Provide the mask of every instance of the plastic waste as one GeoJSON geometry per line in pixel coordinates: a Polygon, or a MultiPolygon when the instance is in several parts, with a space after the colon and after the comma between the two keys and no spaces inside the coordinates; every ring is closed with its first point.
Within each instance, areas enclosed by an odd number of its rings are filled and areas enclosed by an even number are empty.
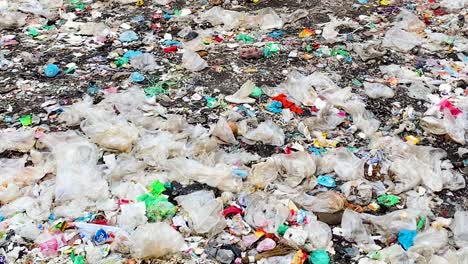
{"type": "Polygon", "coordinates": [[[336,183],[333,177],[332,177],[328,175],[321,175],[317,177],[317,182],[319,185],[327,187],[332,188],[336,187],[336,183]]]}
{"type": "Polygon", "coordinates": [[[326,264],[330,263],[330,258],[328,254],[325,250],[321,249],[312,251],[309,257],[309,261],[313,264],[326,264]]]}
{"type": "Polygon", "coordinates": [[[132,256],[140,258],[150,257],[157,258],[165,255],[179,252],[185,244],[184,240],[181,234],[173,229],[168,223],[158,222],[156,223],[148,223],[140,226],[131,234],[130,240],[132,243],[131,250],[132,248],[132,256]]]}
{"type": "Polygon", "coordinates": [[[314,176],[316,168],[314,157],[306,152],[296,152],[288,155],[286,154],[281,154],[275,155],[271,157],[278,172],[282,179],[282,182],[291,187],[295,187],[302,183],[304,179],[314,176]]]}
{"type": "Polygon", "coordinates": [[[278,126],[270,120],[268,120],[259,124],[257,128],[249,131],[244,135],[244,139],[251,141],[261,141],[262,143],[277,146],[281,146],[284,144],[285,136],[283,130],[278,126]]]}
{"type": "Polygon", "coordinates": [[[130,77],[131,77],[132,81],[137,83],[142,82],[146,79],[145,78],[141,73],[137,72],[133,72],[130,77]]]}
{"type": "Polygon", "coordinates": [[[182,183],[187,184],[191,181],[196,181],[201,183],[205,183],[224,191],[239,192],[242,186],[242,180],[238,177],[232,176],[232,171],[230,167],[222,164],[218,164],[214,167],[206,166],[199,162],[194,160],[182,158],[176,158],[172,159],[169,159],[164,166],[172,173],[169,177],[182,183]]]}
{"type": "Polygon", "coordinates": [[[466,225],[468,221],[468,212],[466,211],[456,211],[454,215],[454,220],[450,228],[453,231],[456,244],[460,247],[466,247],[468,244],[468,232],[466,228],[466,225]]]}
{"type": "Polygon", "coordinates": [[[211,132],[211,134],[217,138],[220,142],[222,144],[236,144],[238,143],[231,127],[228,123],[224,117],[220,117],[220,118],[217,123],[213,128],[211,132]]]}
{"type": "Polygon", "coordinates": [[[311,76],[306,76],[297,71],[292,71],[288,76],[285,82],[281,83],[278,89],[282,89],[286,90],[289,95],[297,101],[301,102],[303,105],[310,106],[314,105],[315,100],[317,97],[317,92],[313,89],[311,79],[310,81],[311,76]]]}
{"type": "Polygon", "coordinates": [[[287,218],[289,214],[289,209],[283,204],[279,202],[275,197],[262,192],[256,192],[249,195],[247,203],[247,207],[245,211],[245,215],[244,219],[248,224],[257,229],[262,229],[269,233],[276,233],[279,227],[284,223],[287,218]]]}
{"type": "Polygon", "coordinates": [[[317,220],[311,217],[308,223],[304,227],[304,229],[307,233],[307,239],[304,248],[309,251],[319,249],[324,249],[329,247],[331,243],[332,239],[332,231],[330,227],[325,223],[317,220]]]}
{"type": "Polygon", "coordinates": [[[98,169],[97,164],[99,158],[96,146],[90,143],[84,138],[70,131],[71,132],[61,132],[45,135],[40,141],[44,143],[51,150],[56,160],[56,176],[55,199],[61,201],[80,199],[84,196],[92,199],[96,199],[107,194],[107,182],[102,179],[101,173],[98,169]]]}
{"type": "Polygon", "coordinates": [[[414,243],[413,247],[410,251],[419,251],[427,249],[431,249],[435,252],[439,251],[447,245],[448,241],[448,231],[443,228],[436,228],[432,227],[422,232],[418,233],[414,239],[414,243]]]}
{"type": "Polygon", "coordinates": [[[193,51],[189,50],[186,49],[183,54],[182,61],[182,67],[183,67],[190,71],[200,71],[208,67],[208,63],[203,59],[201,58],[199,54],[193,51]]]}
{"type": "Polygon", "coordinates": [[[393,90],[387,86],[383,85],[384,84],[374,83],[364,82],[364,89],[366,94],[371,98],[392,98],[395,94],[393,90]]]}
{"type": "Polygon", "coordinates": [[[133,68],[137,70],[139,70],[143,72],[152,72],[162,67],[156,63],[156,59],[153,54],[147,53],[142,53],[144,54],[134,56],[130,58],[130,63],[133,68]]]}
{"type": "Polygon", "coordinates": [[[318,213],[335,213],[344,210],[345,203],[345,199],[339,193],[331,191],[324,192],[320,192],[314,196],[310,196],[306,194],[299,195],[293,199],[295,202],[310,211],[318,213]]]}
{"type": "Polygon", "coordinates": [[[18,129],[8,129],[0,130],[0,154],[6,150],[16,151],[21,152],[29,152],[33,147],[35,143],[35,137],[34,139],[35,134],[33,129],[25,128],[18,129]]]}
{"type": "Polygon", "coordinates": [[[365,226],[364,225],[360,214],[349,209],[346,209],[343,214],[343,219],[342,217],[341,225],[343,232],[343,236],[346,240],[355,242],[359,244],[372,244],[374,243],[365,226]]]}
{"type": "Polygon", "coordinates": [[[225,96],[225,100],[232,103],[241,104],[248,103],[246,104],[255,103],[256,100],[253,98],[249,98],[250,94],[254,91],[255,87],[255,83],[251,82],[253,81],[247,80],[241,87],[237,92],[232,95],[225,96]]]}
{"type": "Polygon", "coordinates": [[[334,164],[333,168],[339,178],[343,180],[356,180],[362,178],[364,175],[364,165],[365,161],[360,159],[344,148],[337,148],[334,153],[335,157],[334,158],[334,164]]]}
{"type": "Polygon", "coordinates": [[[262,252],[271,250],[275,248],[276,247],[276,243],[273,239],[269,238],[267,238],[258,243],[258,244],[256,248],[258,252],[262,252]]]}
{"type": "Polygon", "coordinates": [[[46,77],[50,77],[51,78],[57,76],[60,71],[59,67],[57,65],[49,63],[50,64],[47,64],[44,70],[44,73],[46,77]]]}
{"type": "Polygon", "coordinates": [[[226,225],[223,215],[223,205],[220,200],[216,199],[212,191],[198,191],[190,194],[176,197],[175,199],[179,204],[189,215],[189,225],[192,230],[199,234],[208,233],[213,235],[222,231],[226,225]]]}
{"type": "Polygon", "coordinates": [[[139,39],[138,35],[133,31],[125,31],[120,34],[119,39],[122,42],[130,42],[135,41],[139,39]]]}
{"type": "Polygon", "coordinates": [[[121,213],[118,218],[118,222],[119,226],[125,230],[129,231],[129,232],[133,230],[137,227],[146,223],[147,219],[145,215],[146,210],[145,203],[141,202],[136,202],[138,203],[126,204],[121,205],[121,213]]]}
{"type": "Polygon", "coordinates": [[[407,250],[414,245],[414,240],[417,234],[416,230],[412,230],[402,229],[398,234],[398,240],[399,242],[405,250],[407,250]]]}

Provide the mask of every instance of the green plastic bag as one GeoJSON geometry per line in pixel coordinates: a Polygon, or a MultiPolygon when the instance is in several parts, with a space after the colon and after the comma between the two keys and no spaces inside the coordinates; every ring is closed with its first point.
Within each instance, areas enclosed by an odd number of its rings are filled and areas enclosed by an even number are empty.
{"type": "Polygon", "coordinates": [[[313,264],[326,264],[330,263],[330,258],[328,254],[325,250],[320,249],[312,252],[309,256],[309,261],[313,264]]]}

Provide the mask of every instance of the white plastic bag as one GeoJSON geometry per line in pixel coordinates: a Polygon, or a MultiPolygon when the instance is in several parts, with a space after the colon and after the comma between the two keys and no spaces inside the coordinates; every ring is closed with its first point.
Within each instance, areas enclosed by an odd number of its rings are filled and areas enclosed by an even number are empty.
{"type": "Polygon", "coordinates": [[[132,243],[131,249],[133,257],[142,258],[150,257],[155,258],[162,257],[168,254],[171,254],[179,252],[185,244],[183,236],[166,223],[162,222],[158,222],[156,223],[148,223],[139,227],[131,234],[130,239],[132,243]]]}
{"type": "Polygon", "coordinates": [[[0,131],[0,154],[6,150],[11,150],[21,152],[29,152],[35,144],[35,140],[34,136],[35,134],[33,129],[27,128],[21,128],[17,130],[15,129],[5,129],[0,131]]]}
{"type": "Polygon", "coordinates": [[[349,209],[346,209],[343,214],[341,225],[343,232],[343,236],[346,240],[355,242],[359,244],[365,244],[374,243],[371,237],[367,231],[362,221],[360,214],[349,209]]]}
{"type": "Polygon", "coordinates": [[[287,218],[289,214],[289,210],[288,207],[278,201],[275,197],[263,192],[257,192],[250,195],[249,194],[247,207],[245,211],[245,215],[244,219],[248,224],[257,229],[260,228],[264,229],[267,233],[277,233],[278,228],[287,218]]]}
{"type": "Polygon", "coordinates": [[[102,179],[101,173],[98,168],[97,164],[99,157],[97,147],[90,143],[85,139],[70,131],[68,132],[60,132],[52,134],[48,134],[41,139],[52,151],[56,160],[56,186],[55,197],[57,201],[62,201],[76,199],[80,199],[84,197],[88,197],[94,199],[107,195],[107,182],[102,179]]]}
{"type": "Polygon", "coordinates": [[[205,60],[201,58],[199,54],[193,51],[186,49],[185,50],[182,59],[182,67],[186,68],[188,70],[193,72],[200,71],[208,67],[208,64],[205,60]]]}
{"type": "Polygon", "coordinates": [[[201,183],[205,183],[209,185],[221,189],[219,190],[237,192],[241,190],[242,184],[241,178],[232,175],[232,171],[230,167],[222,164],[218,164],[214,167],[206,166],[199,162],[191,159],[179,158],[173,158],[175,159],[170,159],[164,164],[170,173],[170,178],[178,181],[184,184],[187,184],[191,181],[197,181],[201,183]]]}
{"type": "Polygon", "coordinates": [[[295,152],[288,155],[286,154],[280,154],[272,156],[271,160],[272,159],[275,165],[276,169],[282,177],[285,184],[291,187],[296,187],[301,184],[304,179],[313,177],[316,169],[315,160],[309,153],[305,152],[295,152]]]}
{"type": "Polygon", "coordinates": [[[212,127],[211,133],[222,144],[236,144],[238,143],[231,128],[224,117],[220,117],[217,123],[217,124],[212,127]]]}
{"type": "Polygon", "coordinates": [[[468,231],[467,227],[468,223],[468,211],[457,211],[454,216],[454,220],[451,226],[451,230],[453,231],[454,235],[455,243],[460,247],[468,247],[468,231]]]}
{"type": "Polygon", "coordinates": [[[146,207],[144,202],[137,202],[130,204],[125,204],[121,205],[121,213],[118,219],[118,225],[125,230],[130,231],[134,230],[138,226],[145,224],[147,222],[146,211],[146,207]]]}
{"type": "Polygon", "coordinates": [[[395,94],[393,90],[387,86],[384,85],[379,83],[374,83],[364,82],[364,90],[367,95],[371,98],[392,98],[395,94]]]}
{"type": "Polygon", "coordinates": [[[189,224],[190,228],[197,233],[202,234],[208,233],[212,235],[216,234],[222,231],[226,225],[223,215],[223,205],[221,200],[215,198],[213,191],[198,191],[190,194],[176,197],[175,199],[178,203],[188,214],[190,219],[189,224]]]}
{"type": "Polygon", "coordinates": [[[255,103],[256,100],[254,98],[250,98],[249,95],[251,94],[255,87],[255,83],[249,80],[243,84],[237,92],[231,95],[225,96],[225,100],[232,103],[241,104],[247,103],[248,104],[255,103]]]}
{"type": "Polygon", "coordinates": [[[285,136],[283,130],[272,121],[268,120],[258,125],[258,127],[254,129],[247,132],[244,136],[244,138],[253,141],[260,141],[265,144],[276,146],[280,146],[284,145],[285,136]]]}

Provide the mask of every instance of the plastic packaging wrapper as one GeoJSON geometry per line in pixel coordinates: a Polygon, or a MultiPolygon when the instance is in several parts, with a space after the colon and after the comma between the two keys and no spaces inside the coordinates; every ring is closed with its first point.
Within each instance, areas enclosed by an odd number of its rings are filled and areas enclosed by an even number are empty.
{"type": "Polygon", "coordinates": [[[341,222],[341,226],[343,230],[343,236],[346,240],[355,242],[359,244],[365,244],[374,243],[362,221],[360,214],[349,209],[346,209],[343,214],[343,217],[341,222]]]}
{"type": "Polygon", "coordinates": [[[261,141],[262,143],[276,146],[280,146],[284,145],[285,136],[283,130],[271,120],[268,120],[258,125],[258,127],[254,129],[247,132],[244,136],[245,139],[253,141],[261,141]]]}
{"type": "Polygon", "coordinates": [[[274,197],[262,192],[257,192],[249,196],[244,218],[247,223],[255,228],[261,228],[269,233],[276,233],[280,225],[282,225],[287,218],[289,214],[289,209],[285,205],[281,203],[274,197]]]}
{"type": "Polygon", "coordinates": [[[334,164],[333,168],[339,178],[346,181],[351,180],[356,180],[362,178],[364,175],[364,165],[365,161],[360,159],[347,150],[348,149],[340,148],[335,150],[334,164]]]}
{"type": "Polygon", "coordinates": [[[215,198],[213,192],[209,191],[198,191],[190,194],[177,197],[176,200],[179,204],[189,215],[189,225],[192,230],[200,234],[208,233],[213,235],[222,231],[225,227],[226,223],[223,217],[223,205],[221,201],[215,198]]]}
{"type": "Polygon", "coordinates": [[[207,62],[203,59],[196,52],[186,49],[183,54],[182,61],[182,67],[183,67],[190,71],[197,72],[195,71],[200,71],[204,69],[208,66],[207,62]]]}
{"type": "Polygon", "coordinates": [[[227,166],[219,164],[214,167],[206,166],[194,160],[182,158],[175,158],[167,161],[165,165],[171,172],[171,178],[182,183],[188,183],[191,181],[197,181],[201,183],[205,183],[209,185],[220,189],[224,191],[238,192],[241,189],[242,183],[241,179],[232,175],[231,169],[227,166]]]}
{"type": "Polygon", "coordinates": [[[278,171],[275,165],[273,160],[270,159],[269,161],[263,162],[258,163],[252,166],[252,170],[251,174],[248,178],[248,182],[252,184],[254,186],[262,189],[264,188],[275,180],[279,175],[278,171]]]}
{"type": "Polygon", "coordinates": [[[387,86],[383,85],[384,84],[374,83],[364,82],[364,89],[366,94],[371,98],[392,98],[395,94],[393,90],[387,86]]]}
{"type": "Polygon", "coordinates": [[[327,131],[335,129],[337,126],[343,122],[345,118],[336,108],[332,108],[332,104],[327,104],[321,109],[320,109],[316,117],[311,117],[304,119],[304,123],[310,131],[327,131]]]}
{"type": "Polygon", "coordinates": [[[309,154],[305,152],[296,152],[289,155],[283,154],[279,154],[272,157],[272,159],[279,174],[282,177],[285,184],[291,187],[295,187],[302,183],[304,179],[314,176],[316,168],[315,161],[313,157],[309,154]]]}
{"type": "Polygon", "coordinates": [[[348,201],[356,204],[363,205],[368,205],[371,201],[373,194],[373,187],[365,180],[357,180],[353,181],[349,181],[341,185],[340,189],[348,201]]]}
{"type": "Polygon", "coordinates": [[[181,234],[173,229],[168,223],[158,222],[156,223],[149,223],[139,226],[131,235],[130,240],[132,243],[132,255],[139,258],[152,257],[158,258],[168,254],[175,253],[181,250],[185,243],[181,234]]]}
{"type": "Polygon", "coordinates": [[[15,129],[6,129],[0,131],[0,153],[4,152],[5,150],[9,150],[21,152],[29,152],[35,144],[35,140],[34,135],[35,135],[34,130],[27,128],[22,128],[17,130],[15,129]]]}
{"type": "Polygon", "coordinates": [[[232,103],[241,104],[245,103],[249,104],[251,103],[255,103],[256,100],[254,98],[250,98],[249,95],[251,94],[255,87],[255,83],[251,82],[253,81],[248,80],[243,84],[237,92],[232,95],[225,96],[225,100],[232,103]]]}
{"type": "Polygon", "coordinates": [[[106,181],[103,180],[101,173],[97,167],[97,163],[99,158],[97,147],[83,138],[72,132],[60,132],[58,133],[50,134],[41,139],[52,151],[56,160],[56,179],[55,200],[62,201],[76,199],[81,199],[83,195],[92,199],[96,199],[106,194],[108,188],[106,181]]]}

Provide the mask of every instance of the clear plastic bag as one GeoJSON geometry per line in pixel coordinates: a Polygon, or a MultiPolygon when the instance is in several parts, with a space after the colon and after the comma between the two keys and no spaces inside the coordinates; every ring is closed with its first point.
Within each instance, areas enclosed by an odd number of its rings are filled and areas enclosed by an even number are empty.
{"type": "Polygon", "coordinates": [[[264,162],[258,163],[252,166],[252,170],[251,174],[247,179],[248,182],[257,188],[263,189],[264,188],[274,181],[279,175],[278,171],[274,163],[270,158],[268,161],[264,162]]]}
{"type": "Polygon", "coordinates": [[[70,131],[45,135],[41,140],[44,143],[51,149],[56,161],[56,184],[55,197],[57,201],[62,201],[76,199],[80,199],[84,197],[88,197],[94,199],[107,195],[107,182],[102,179],[101,173],[98,168],[97,164],[99,157],[97,147],[90,143],[85,139],[70,131]]]}
{"type": "Polygon", "coordinates": [[[166,131],[152,132],[149,131],[142,134],[135,148],[135,157],[142,160],[146,163],[152,166],[160,166],[169,158],[181,156],[183,153],[185,146],[184,142],[180,142],[176,140],[176,135],[172,133],[166,131]]]}
{"type": "Polygon", "coordinates": [[[121,213],[118,219],[118,225],[125,230],[130,231],[134,230],[138,226],[145,224],[147,222],[146,211],[146,207],[144,202],[137,202],[130,204],[125,204],[121,205],[121,213]]]}
{"type": "Polygon", "coordinates": [[[135,56],[130,59],[130,62],[133,68],[143,72],[153,72],[158,69],[163,67],[161,66],[160,66],[156,63],[156,59],[154,55],[149,53],[144,53],[141,55],[135,56]]]}
{"type": "Polygon", "coordinates": [[[460,247],[468,247],[468,229],[466,228],[468,224],[468,211],[456,211],[454,215],[454,220],[451,226],[452,227],[450,227],[454,234],[455,243],[460,247]]]}
{"type": "Polygon", "coordinates": [[[190,228],[195,232],[201,234],[207,233],[213,235],[222,231],[226,225],[223,215],[223,205],[221,200],[216,199],[212,191],[198,191],[190,194],[176,197],[175,199],[178,203],[188,214],[190,219],[189,224],[190,228]]]}
{"type": "Polygon", "coordinates": [[[316,169],[315,160],[309,153],[305,152],[295,152],[290,154],[280,154],[272,156],[271,160],[272,159],[276,168],[283,180],[285,184],[291,187],[296,187],[303,182],[304,179],[313,177],[316,169]]]}
{"type": "Polygon", "coordinates": [[[35,134],[34,130],[29,128],[21,128],[17,130],[15,129],[5,129],[0,131],[0,153],[4,152],[5,150],[9,150],[21,152],[29,152],[35,144],[35,137],[34,139],[35,134]]]}
{"type": "Polygon", "coordinates": [[[418,252],[425,249],[431,249],[436,252],[441,249],[445,247],[448,243],[448,233],[446,229],[442,228],[430,228],[418,234],[417,235],[414,240],[414,244],[409,251],[418,252]]]}
{"type": "Polygon", "coordinates": [[[295,100],[303,104],[303,105],[310,106],[314,105],[315,99],[317,98],[317,94],[313,88],[310,76],[306,76],[297,71],[292,71],[288,76],[285,82],[284,82],[277,88],[287,91],[288,95],[289,95],[295,100]]]}
{"type": "Polygon", "coordinates": [[[318,221],[314,219],[310,219],[310,220],[304,227],[308,234],[306,243],[305,247],[307,251],[310,251],[318,249],[325,249],[329,247],[331,243],[332,237],[332,231],[330,227],[325,223],[318,221]]]}
{"type": "Polygon", "coordinates": [[[242,184],[241,178],[232,175],[232,171],[230,167],[222,164],[218,164],[214,167],[206,166],[199,162],[191,159],[179,158],[172,159],[169,159],[164,165],[170,173],[170,178],[187,185],[191,181],[196,181],[201,183],[205,183],[211,186],[218,188],[223,191],[237,192],[241,190],[242,184]]]}
{"type": "Polygon", "coordinates": [[[222,144],[237,144],[238,142],[236,139],[231,127],[230,126],[224,117],[220,117],[216,125],[214,125],[211,131],[211,133],[222,144]]]}
{"type": "Polygon", "coordinates": [[[188,70],[193,72],[200,71],[208,67],[208,64],[205,60],[201,58],[199,54],[193,51],[186,49],[185,50],[182,59],[182,67],[186,68],[188,70]]]}
{"type": "Polygon", "coordinates": [[[393,90],[387,86],[384,85],[379,83],[374,83],[364,82],[364,90],[367,95],[371,98],[392,98],[395,94],[393,90]]]}
{"type": "MultiPolygon", "coordinates": [[[[244,136],[245,139],[253,141],[260,141],[265,144],[276,146],[280,146],[284,145],[285,136],[283,130],[272,121],[268,120],[258,125],[258,127],[254,129],[247,132],[244,136]]],[[[245,142],[248,143],[250,142],[245,142]]]]}
{"type": "Polygon", "coordinates": [[[248,104],[255,103],[255,99],[249,97],[255,87],[255,83],[249,80],[243,84],[237,92],[232,95],[225,96],[225,100],[232,103],[241,104],[247,103],[248,104]]]}
{"type": "Polygon", "coordinates": [[[289,211],[288,207],[278,201],[275,197],[263,192],[257,192],[250,195],[249,196],[244,218],[247,223],[256,229],[261,228],[269,233],[277,233],[278,227],[283,224],[289,215],[289,211]]]}
{"type": "Polygon", "coordinates": [[[413,209],[407,209],[394,211],[382,216],[378,216],[367,214],[360,214],[363,220],[370,223],[375,229],[379,233],[383,235],[397,234],[401,229],[414,230],[417,225],[417,221],[419,217],[425,216],[424,212],[411,208],[413,209]]]}
{"type": "Polygon", "coordinates": [[[316,117],[311,117],[304,119],[304,123],[310,131],[329,131],[334,129],[345,120],[345,116],[339,114],[337,109],[332,107],[332,105],[327,103],[322,109],[320,109],[316,117]]]}
{"type": "Polygon", "coordinates": [[[359,244],[365,244],[374,243],[372,239],[362,221],[361,215],[360,214],[349,209],[346,209],[343,214],[341,225],[343,232],[343,236],[346,240],[355,242],[359,244]]]}
{"type": "Polygon", "coordinates": [[[364,175],[364,168],[365,160],[360,159],[344,148],[339,148],[335,150],[334,163],[334,167],[333,165],[334,170],[340,179],[347,181],[361,179],[364,175]]]}
{"type": "Polygon", "coordinates": [[[163,222],[159,222],[155,223],[148,223],[137,228],[131,235],[130,240],[132,243],[131,250],[132,248],[132,256],[139,258],[151,257],[154,258],[162,257],[168,254],[178,253],[181,250],[185,243],[183,236],[168,224],[163,222]]]}
{"type": "Polygon", "coordinates": [[[345,204],[346,200],[342,195],[336,192],[330,191],[322,192],[314,196],[311,196],[304,193],[294,198],[294,201],[309,211],[316,213],[335,213],[341,211],[345,208],[345,204]]]}

